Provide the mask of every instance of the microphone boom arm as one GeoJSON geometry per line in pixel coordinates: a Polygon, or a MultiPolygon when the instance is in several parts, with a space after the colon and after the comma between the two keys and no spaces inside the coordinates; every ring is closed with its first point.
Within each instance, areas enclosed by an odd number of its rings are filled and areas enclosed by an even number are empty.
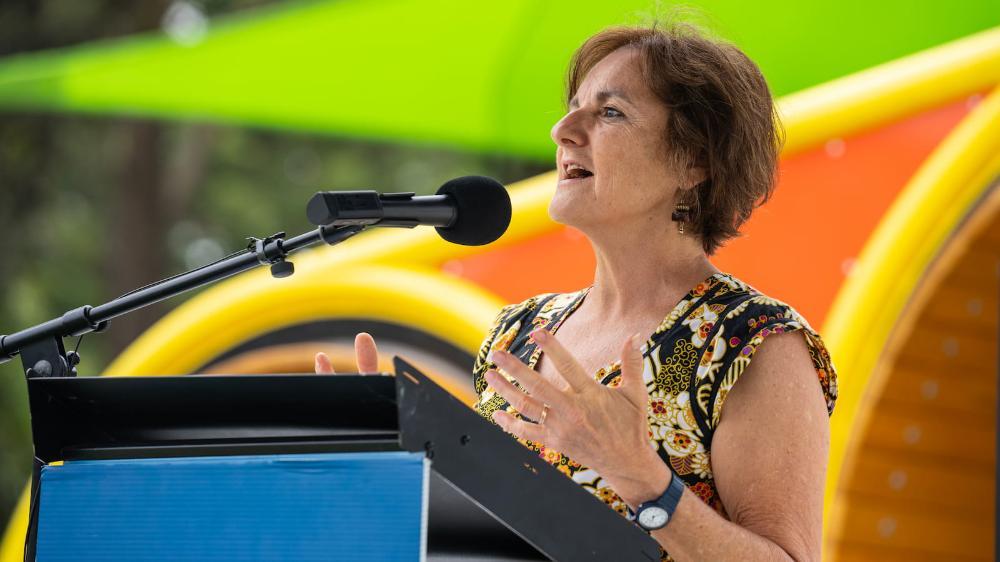
{"type": "Polygon", "coordinates": [[[0,363],[8,362],[20,354],[26,377],[76,377],[76,366],[80,359],[76,352],[66,352],[62,339],[104,330],[111,319],[202,286],[208,285],[248,270],[264,265],[269,265],[273,276],[279,279],[294,274],[293,264],[285,259],[289,254],[319,242],[335,245],[364,230],[366,224],[342,226],[320,226],[315,230],[287,239],[283,232],[262,239],[250,238],[246,249],[217,261],[134,290],[104,304],[94,307],[87,305],[69,311],[61,316],[9,335],[0,336],[0,363]]]}

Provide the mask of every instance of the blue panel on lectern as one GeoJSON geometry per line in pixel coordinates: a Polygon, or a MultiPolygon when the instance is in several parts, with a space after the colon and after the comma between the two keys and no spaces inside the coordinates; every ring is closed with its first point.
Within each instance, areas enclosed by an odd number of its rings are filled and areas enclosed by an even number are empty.
{"type": "Polygon", "coordinates": [[[229,561],[318,560],[423,560],[425,549],[428,463],[422,454],[405,452],[352,453],[78,461],[42,468],[37,551],[37,561],[71,560],[76,562],[225,560],[229,561]]]}

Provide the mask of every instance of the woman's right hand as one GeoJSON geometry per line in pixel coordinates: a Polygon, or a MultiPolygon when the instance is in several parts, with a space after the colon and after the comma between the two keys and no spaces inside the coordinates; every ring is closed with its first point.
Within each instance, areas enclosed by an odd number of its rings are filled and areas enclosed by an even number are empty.
{"type": "MultiPolygon", "coordinates": [[[[378,354],[376,345],[371,335],[365,332],[357,333],[355,340],[355,350],[357,366],[357,372],[363,374],[374,374],[379,372],[378,365],[378,354]]],[[[335,373],[330,359],[324,352],[318,352],[315,357],[315,373],[320,374],[331,374],[335,373]]]]}

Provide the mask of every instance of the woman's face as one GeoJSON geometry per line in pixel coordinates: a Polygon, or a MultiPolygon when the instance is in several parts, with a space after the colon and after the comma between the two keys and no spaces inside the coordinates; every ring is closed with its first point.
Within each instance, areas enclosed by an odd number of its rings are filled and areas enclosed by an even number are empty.
{"type": "Polygon", "coordinates": [[[558,188],[548,210],[555,221],[587,231],[591,227],[627,224],[623,221],[658,222],[661,228],[668,224],[679,180],[668,158],[664,137],[668,109],[647,87],[642,80],[638,52],[630,48],[622,48],[613,52],[596,64],[583,80],[569,106],[569,111],[550,131],[557,146],[558,188]],[[576,170],[577,165],[587,171],[576,170]]]}

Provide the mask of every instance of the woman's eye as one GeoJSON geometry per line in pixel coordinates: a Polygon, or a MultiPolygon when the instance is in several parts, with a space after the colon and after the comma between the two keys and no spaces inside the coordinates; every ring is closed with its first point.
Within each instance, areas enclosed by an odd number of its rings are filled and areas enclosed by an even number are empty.
{"type": "Polygon", "coordinates": [[[624,117],[624,114],[615,108],[610,106],[606,106],[602,108],[602,115],[606,117],[613,118],[619,118],[624,117]]]}

